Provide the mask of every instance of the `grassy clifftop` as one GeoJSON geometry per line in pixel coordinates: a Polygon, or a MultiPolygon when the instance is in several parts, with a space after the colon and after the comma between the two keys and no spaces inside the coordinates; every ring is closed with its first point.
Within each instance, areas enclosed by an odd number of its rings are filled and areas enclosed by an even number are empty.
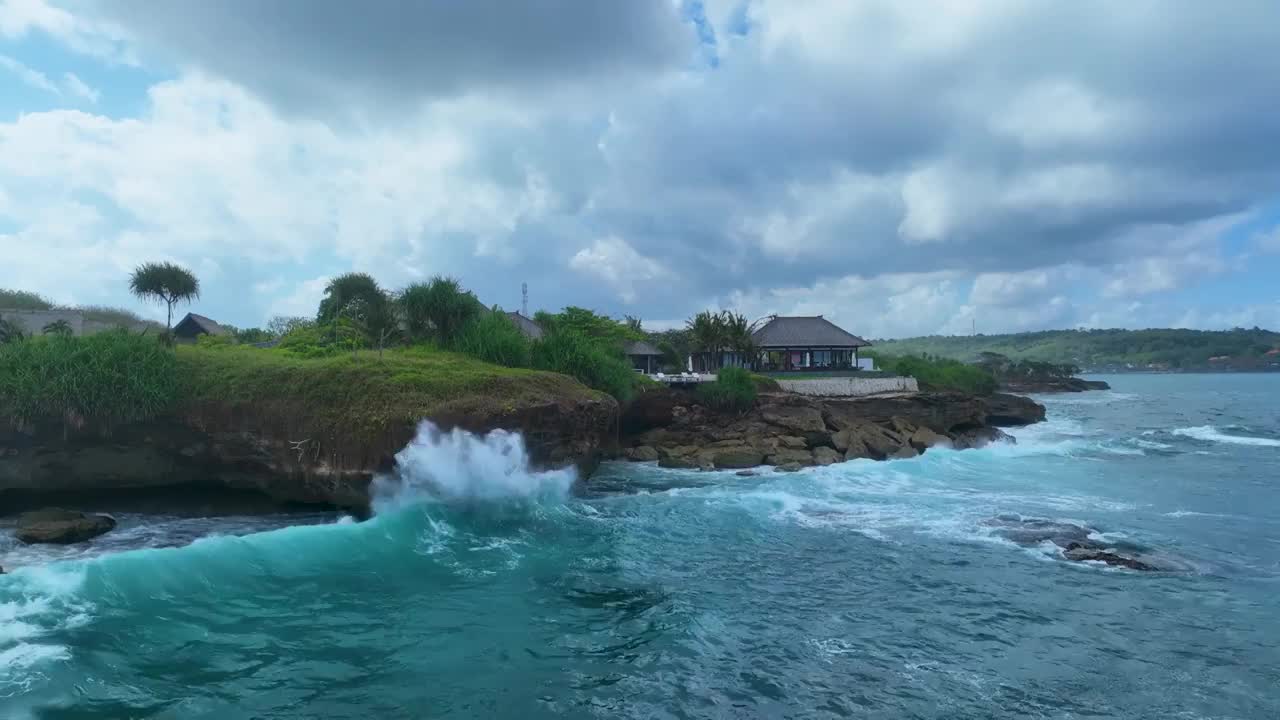
{"type": "Polygon", "coordinates": [[[494,414],[510,413],[522,407],[555,402],[605,401],[608,397],[562,374],[498,367],[455,353],[424,349],[388,350],[381,358],[372,351],[313,359],[243,347],[208,348],[186,347],[178,348],[179,406],[192,409],[217,407],[255,412],[263,421],[289,424],[304,421],[318,432],[376,433],[390,425],[409,423],[443,412],[461,410],[494,414]]]}
{"type": "Polygon", "coordinates": [[[388,350],[382,357],[372,351],[318,358],[304,358],[284,352],[240,346],[163,348],[153,338],[114,332],[82,338],[47,337],[0,346],[0,418],[12,421],[74,420],[102,426],[172,415],[211,419],[220,414],[252,418],[263,426],[333,437],[367,438],[439,413],[482,413],[497,415],[547,403],[614,402],[563,374],[500,367],[454,353],[425,349],[388,350]]]}

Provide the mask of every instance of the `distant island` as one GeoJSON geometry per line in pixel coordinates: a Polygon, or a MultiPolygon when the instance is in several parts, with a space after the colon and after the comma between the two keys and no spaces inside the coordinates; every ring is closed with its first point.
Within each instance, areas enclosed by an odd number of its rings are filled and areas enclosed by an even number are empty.
{"type": "Polygon", "coordinates": [[[1022,333],[962,336],[930,336],[891,340],[874,340],[877,351],[898,356],[925,356],[951,358],[965,362],[979,362],[985,354],[998,354],[1012,359],[1075,365],[1085,372],[1251,372],[1280,371],[1280,333],[1255,327],[1216,331],[1177,329],[1142,329],[1053,330],[1022,333]]]}

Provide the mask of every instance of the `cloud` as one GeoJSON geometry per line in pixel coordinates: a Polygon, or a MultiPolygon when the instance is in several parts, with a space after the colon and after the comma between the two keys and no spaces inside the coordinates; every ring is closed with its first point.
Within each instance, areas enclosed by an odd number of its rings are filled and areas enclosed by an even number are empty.
{"type": "MultiPolygon", "coordinates": [[[[498,91],[535,96],[552,89],[591,80],[619,83],[660,69],[679,67],[693,58],[693,37],[671,2],[582,3],[576,0],[545,0],[535,3],[513,3],[502,0],[352,4],[338,0],[280,0],[275,2],[176,0],[159,4],[140,0],[102,0],[93,5],[100,17],[124,27],[137,42],[179,57],[181,61],[227,77],[289,108],[323,113],[338,107],[410,107],[425,99],[498,91]]],[[[359,112],[364,121],[386,120],[371,113],[359,112]]]]}
{"type": "MultiPolygon", "coordinates": [[[[892,0],[713,0],[700,3],[410,3],[400,9],[324,2],[223,3],[96,0],[72,13],[39,0],[1,0],[0,35],[45,33],[81,54],[104,48],[166,68],[130,117],[72,111],[30,112],[0,125],[0,190],[7,199],[6,240],[56,247],[95,266],[78,269],[27,247],[0,271],[0,285],[73,274],[77,288],[155,254],[216,268],[227,288],[210,313],[256,319],[295,284],[353,269],[368,270],[392,286],[440,272],[458,275],[488,302],[518,303],[520,282],[530,280],[535,305],[550,308],[572,303],[672,320],[711,305],[740,302],[754,311],[827,313],[870,336],[1119,322],[1175,322],[1205,280],[1265,268],[1243,265],[1229,237],[1273,204],[1280,181],[1280,115],[1270,111],[1280,67],[1280,4],[1258,0],[1168,9],[1153,3],[899,2],[892,0]],[[270,293],[252,293],[253,284],[282,283],[270,293]]],[[[69,98],[94,99],[65,76],[54,85],[69,98]]],[[[1259,304],[1259,298],[1224,299],[1222,308],[1259,304]]]]}
{"type": "Polygon", "coordinates": [[[631,304],[637,300],[637,284],[650,283],[670,276],[671,272],[658,261],[641,255],[623,239],[614,236],[597,240],[590,246],[580,250],[570,258],[568,265],[571,269],[603,281],[614,289],[623,302],[631,304]]]}
{"type": "Polygon", "coordinates": [[[25,84],[37,89],[55,94],[60,94],[60,90],[53,84],[45,74],[29,67],[12,57],[0,55],[0,67],[14,75],[25,84]]]}
{"type": "Polygon", "coordinates": [[[100,97],[100,92],[88,86],[77,76],[70,72],[63,73],[63,86],[66,92],[71,95],[87,101],[91,103],[97,103],[100,97]]]}

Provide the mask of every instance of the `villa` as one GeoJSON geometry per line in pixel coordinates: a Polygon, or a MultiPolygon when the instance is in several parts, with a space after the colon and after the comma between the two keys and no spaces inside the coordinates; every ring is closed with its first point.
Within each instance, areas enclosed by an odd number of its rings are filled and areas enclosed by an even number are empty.
{"type": "Polygon", "coordinates": [[[822,316],[773,316],[753,333],[753,339],[760,351],[759,369],[767,371],[799,371],[844,370],[859,368],[858,348],[869,347],[871,343],[846,331],[822,316]]]}

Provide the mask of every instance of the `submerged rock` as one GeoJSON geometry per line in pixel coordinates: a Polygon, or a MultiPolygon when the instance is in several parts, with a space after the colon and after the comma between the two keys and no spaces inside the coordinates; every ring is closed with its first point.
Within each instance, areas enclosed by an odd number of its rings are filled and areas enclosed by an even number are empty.
{"type": "Polygon", "coordinates": [[[801,470],[803,466],[799,463],[794,462],[790,462],[774,466],[776,471],[783,472],[797,472],[801,470]]]}
{"type": "Polygon", "coordinates": [[[749,447],[731,447],[717,450],[712,457],[712,461],[715,467],[721,469],[734,469],[755,467],[761,464],[764,458],[764,454],[749,447]]]}
{"type": "Polygon", "coordinates": [[[69,544],[83,542],[108,532],[116,526],[115,519],[104,515],[90,515],[78,512],[52,508],[24,513],[19,516],[15,536],[20,541],[27,544],[69,544]]]}
{"type": "Polygon", "coordinates": [[[1157,571],[1162,569],[1139,558],[1136,552],[1108,545],[1091,537],[1097,529],[1072,523],[1036,518],[1024,518],[1015,514],[988,519],[981,524],[997,529],[995,533],[1020,545],[1032,547],[1048,542],[1062,549],[1062,557],[1066,560],[1077,562],[1093,561],[1140,571],[1157,571]]]}
{"type": "Polygon", "coordinates": [[[626,458],[633,461],[642,462],[654,461],[659,459],[659,455],[656,449],[651,446],[644,445],[642,446],[627,449],[625,453],[626,458]]]}
{"type": "Polygon", "coordinates": [[[1085,545],[1081,543],[1070,543],[1064,550],[1063,556],[1068,560],[1081,562],[1086,561],[1102,562],[1106,564],[1141,571],[1155,571],[1157,568],[1133,557],[1124,556],[1107,550],[1085,545]]]}

